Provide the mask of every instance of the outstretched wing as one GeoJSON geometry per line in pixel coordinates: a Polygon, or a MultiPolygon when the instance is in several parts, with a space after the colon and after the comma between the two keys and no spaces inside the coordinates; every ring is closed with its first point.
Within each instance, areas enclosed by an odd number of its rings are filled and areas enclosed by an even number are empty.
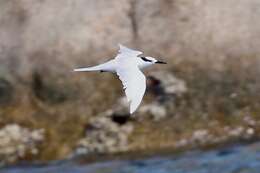
{"type": "Polygon", "coordinates": [[[117,71],[117,75],[118,75],[120,80],[122,81],[123,85],[127,98],[127,99],[130,103],[130,114],[132,114],[137,109],[141,102],[146,89],[146,79],[144,74],[139,70],[137,66],[131,66],[133,67],[123,68],[119,68],[117,71]]]}
{"type": "Polygon", "coordinates": [[[131,56],[137,56],[143,54],[143,52],[131,49],[124,46],[120,44],[119,45],[119,49],[120,47],[119,52],[121,54],[127,54],[128,56],[131,55],[129,56],[133,55],[131,56]]]}

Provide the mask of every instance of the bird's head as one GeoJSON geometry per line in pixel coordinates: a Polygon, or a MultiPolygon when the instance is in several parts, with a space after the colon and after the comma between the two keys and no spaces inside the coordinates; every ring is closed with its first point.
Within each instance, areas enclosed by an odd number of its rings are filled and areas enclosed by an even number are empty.
{"type": "Polygon", "coordinates": [[[155,64],[167,64],[167,63],[156,59],[152,57],[147,57],[141,56],[140,59],[141,60],[140,63],[140,67],[145,67],[155,64]]]}

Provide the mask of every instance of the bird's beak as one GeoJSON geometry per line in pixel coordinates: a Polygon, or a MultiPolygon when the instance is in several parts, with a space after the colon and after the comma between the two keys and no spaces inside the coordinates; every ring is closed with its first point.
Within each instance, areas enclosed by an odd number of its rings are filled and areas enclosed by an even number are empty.
{"type": "Polygon", "coordinates": [[[156,63],[161,64],[168,64],[166,62],[160,61],[156,61],[156,63]]]}

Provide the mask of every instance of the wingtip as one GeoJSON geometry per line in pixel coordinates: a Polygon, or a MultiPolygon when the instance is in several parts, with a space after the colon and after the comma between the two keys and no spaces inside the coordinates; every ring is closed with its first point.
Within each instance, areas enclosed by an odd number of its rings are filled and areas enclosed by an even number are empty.
{"type": "Polygon", "coordinates": [[[119,49],[120,50],[122,50],[126,48],[126,46],[125,46],[120,43],[118,43],[119,49]]]}
{"type": "Polygon", "coordinates": [[[129,48],[126,46],[120,43],[118,43],[118,45],[121,51],[121,49],[126,49],[128,50],[129,48]]]}
{"type": "Polygon", "coordinates": [[[130,113],[131,115],[137,110],[137,106],[136,108],[131,106],[130,107],[130,113]]]}

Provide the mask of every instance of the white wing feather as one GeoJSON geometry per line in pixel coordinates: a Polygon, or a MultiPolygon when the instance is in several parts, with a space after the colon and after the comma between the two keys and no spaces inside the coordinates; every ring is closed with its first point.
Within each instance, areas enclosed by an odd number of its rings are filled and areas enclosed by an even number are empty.
{"type": "Polygon", "coordinates": [[[124,54],[135,56],[137,56],[143,54],[143,52],[131,49],[124,46],[120,44],[119,45],[119,49],[120,47],[119,52],[119,53],[124,54]]]}
{"type": "Polygon", "coordinates": [[[125,92],[127,97],[127,99],[130,103],[130,114],[132,114],[137,109],[141,102],[146,89],[146,79],[144,75],[138,68],[139,67],[133,67],[133,66],[130,68],[121,68],[117,70],[117,74],[122,82],[124,87],[125,92]]]}

